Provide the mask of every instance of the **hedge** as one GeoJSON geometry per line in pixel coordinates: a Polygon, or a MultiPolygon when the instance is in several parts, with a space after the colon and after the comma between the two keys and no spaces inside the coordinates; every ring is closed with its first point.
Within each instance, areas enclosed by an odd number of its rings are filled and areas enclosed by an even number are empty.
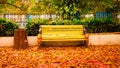
{"type": "Polygon", "coordinates": [[[112,32],[120,32],[120,23],[118,23],[111,18],[107,18],[103,19],[93,19],[88,22],[88,26],[87,29],[89,33],[99,33],[112,32]]]}
{"type": "Polygon", "coordinates": [[[1,19],[0,17],[0,36],[13,36],[14,34],[14,29],[18,29],[19,26],[15,23],[13,22],[8,21],[5,19],[1,19]]]}
{"type": "Polygon", "coordinates": [[[42,25],[84,25],[87,30],[88,33],[96,33],[111,32],[120,32],[120,23],[118,23],[111,18],[104,18],[100,19],[94,18],[96,19],[84,20],[75,20],[77,19],[71,20],[46,20],[42,19],[34,21],[27,22],[27,31],[28,35],[32,36],[30,35],[34,36],[38,34],[39,33],[38,29],[39,31],[39,26],[42,25]]]}
{"type": "MultiPolygon", "coordinates": [[[[36,20],[32,20],[28,22],[27,21],[26,28],[28,37],[29,36],[36,36],[39,32],[39,26],[42,25],[84,25],[87,30],[88,33],[98,33],[113,32],[120,32],[120,23],[118,23],[111,18],[104,18],[100,19],[94,18],[95,19],[83,20],[75,20],[77,19],[69,20],[46,20],[42,19],[36,20]]],[[[8,21],[4,19],[0,19],[0,36],[13,36],[14,34],[14,29],[18,29],[19,27],[16,23],[8,21]]]]}

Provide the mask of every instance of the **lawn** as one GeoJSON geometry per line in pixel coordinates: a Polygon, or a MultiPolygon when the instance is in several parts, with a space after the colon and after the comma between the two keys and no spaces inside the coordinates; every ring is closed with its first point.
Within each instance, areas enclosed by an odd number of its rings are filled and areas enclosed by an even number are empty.
{"type": "Polygon", "coordinates": [[[87,47],[83,46],[77,47],[42,47],[38,49],[38,47],[37,46],[29,47],[28,49],[22,50],[16,50],[12,48],[0,48],[0,67],[3,68],[120,68],[120,46],[115,45],[113,46],[109,46],[105,45],[107,46],[91,46],[87,47]]]}

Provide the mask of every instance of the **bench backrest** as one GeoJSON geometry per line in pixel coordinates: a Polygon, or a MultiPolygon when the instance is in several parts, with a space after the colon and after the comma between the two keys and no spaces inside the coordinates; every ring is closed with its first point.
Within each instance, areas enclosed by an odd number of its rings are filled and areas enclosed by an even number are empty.
{"type": "Polygon", "coordinates": [[[42,35],[42,39],[64,39],[77,38],[83,38],[82,34],[83,36],[84,34],[84,26],[82,25],[42,25],[40,26],[42,35]]]}

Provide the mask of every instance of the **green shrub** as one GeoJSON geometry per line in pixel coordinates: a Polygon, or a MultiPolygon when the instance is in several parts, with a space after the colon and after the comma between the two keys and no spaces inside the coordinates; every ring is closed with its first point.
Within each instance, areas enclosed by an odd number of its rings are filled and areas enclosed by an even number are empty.
{"type": "Polygon", "coordinates": [[[39,26],[42,25],[47,25],[48,20],[43,19],[40,19],[36,20],[32,20],[28,22],[27,21],[26,28],[28,37],[29,36],[36,36],[39,32],[39,26]]]}
{"type": "Polygon", "coordinates": [[[50,25],[72,25],[72,21],[70,20],[52,20],[47,23],[50,25]]]}
{"type": "Polygon", "coordinates": [[[14,34],[14,29],[18,29],[19,26],[15,23],[14,22],[10,22],[4,19],[0,19],[0,36],[13,36],[14,34]]]}
{"type": "Polygon", "coordinates": [[[72,20],[52,20],[47,23],[50,25],[86,25],[86,22],[82,22],[81,20],[74,19],[72,20]]]}
{"type": "Polygon", "coordinates": [[[116,22],[111,18],[106,18],[104,19],[93,19],[88,22],[88,28],[87,29],[89,33],[97,33],[110,32],[116,32],[120,31],[120,24],[116,22]]]}
{"type": "Polygon", "coordinates": [[[27,35],[30,36],[36,36],[39,32],[39,24],[36,23],[32,25],[28,28],[27,29],[27,35]]]}
{"type": "Polygon", "coordinates": [[[120,24],[115,22],[112,18],[97,19],[95,18],[96,19],[83,20],[79,20],[75,19],[71,20],[46,20],[42,19],[33,21],[27,22],[27,27],[26,25],[27,30],[27,34],[31,36],[36,36],[39,32],[39,26],[42,25],[84,25],[87,30],[88,33],[95,33],[110,32],[116,32],[120,31],[120,24]]]}

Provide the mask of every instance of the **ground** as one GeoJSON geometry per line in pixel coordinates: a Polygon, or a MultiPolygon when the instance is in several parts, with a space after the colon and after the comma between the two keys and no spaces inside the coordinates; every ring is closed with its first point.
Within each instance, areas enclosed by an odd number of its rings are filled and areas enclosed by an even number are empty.
{"type": "Polygon", "coordinates": [[[87,46],[73,47],[42,47],[38,49],[38,47],[37,46],[29,47],[28,49],[22,50],[18,50],[11,48],[0,48],[0,68],[120,68],[120,46],[115,45],[113,46],[105,45],[107,46],[91,46],[85,47],[87,46]]]}

